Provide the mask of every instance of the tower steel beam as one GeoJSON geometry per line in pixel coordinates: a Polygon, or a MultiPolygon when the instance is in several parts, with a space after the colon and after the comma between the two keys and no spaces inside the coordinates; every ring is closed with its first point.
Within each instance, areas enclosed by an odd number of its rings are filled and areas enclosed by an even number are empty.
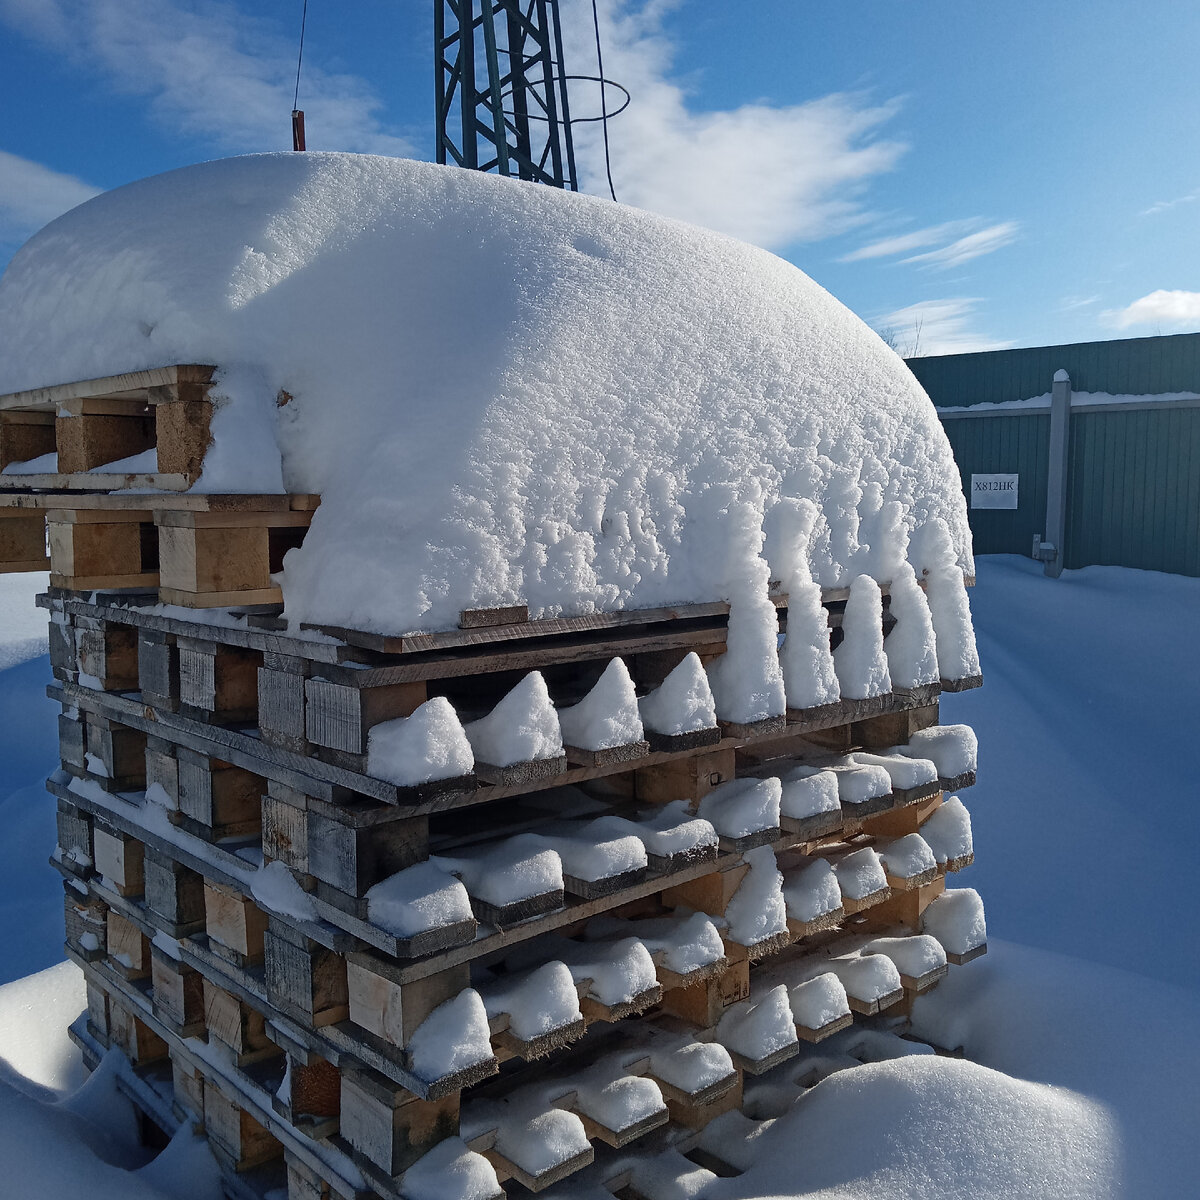
{"type": "Polygon", "coordinates": [[[517,177],[572,190],[578,189],[562,59],[562,37],[556,0],[435,0],[435,50],[437,130],[436,161],[517,177]]]}

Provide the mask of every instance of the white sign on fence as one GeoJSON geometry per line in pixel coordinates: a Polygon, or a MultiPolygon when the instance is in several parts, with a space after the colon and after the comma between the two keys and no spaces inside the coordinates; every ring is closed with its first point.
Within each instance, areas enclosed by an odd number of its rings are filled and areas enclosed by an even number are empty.
{"type": "Polygon", "coordinates": [[[971,488],[970,507],[974,509],[1005,509],[1014,510],[1018,508],[1018,488],[1019,474],[971,474],[971,488]]]}

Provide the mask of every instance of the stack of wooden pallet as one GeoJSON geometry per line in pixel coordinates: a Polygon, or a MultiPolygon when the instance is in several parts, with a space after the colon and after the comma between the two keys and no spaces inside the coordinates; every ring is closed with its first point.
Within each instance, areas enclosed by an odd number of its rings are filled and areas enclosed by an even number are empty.
{"type": "MultiPolygon", "coordinates": [[[[122,1082],[150,1123],[167,1134],[184,1121],[203,1126],[233,1196],[261,1195],[284,1182],[291,1197],[492,1196],[513,1185],[539,1191],[569,1177],[656,1200],[674,1169],[740,1169],[733,1113],[756,1078],[818,1079],[824,1071],[806,1048],[825,1039],[900,1033],[912,999],[985,949],[975,893],[945,890],[946,876],[972,862],[969,818],[952,793],[974,782],[974,739],[964,727],[938,727],[938,693],[977,685],[961,678],[740,725],[722,722],[610,744],[556,745],[515,761],[487,762],[481,733],[467,761],[414,781],[390,768],[384,745],[418,710],[481,720],[543,687],[559,712],[584,700],[609,672],[627,673],[640,697],[724,654],[729,606],[719,603],[535,621],[522,608],[463,611],[459,630],[398,636],[287,626],[272,576],[308,526],[318,497],[194,494],[208,438],[210,367],[177,367],[0,398],[0,467],[28,464],[0,477],[0,570],[45,569],[49,538],[52,698],[60,704],[61,767],[47,783],[56,799],[69,954],[87,976],[88,1014],[72,1031],[89,1064],[118,1046],[132,1065],[122,1082]]],[[[848,593],[824,595],[834,645],[848,593]]],[[[787,596],[773,597],[786,632],[787,596]]]]}

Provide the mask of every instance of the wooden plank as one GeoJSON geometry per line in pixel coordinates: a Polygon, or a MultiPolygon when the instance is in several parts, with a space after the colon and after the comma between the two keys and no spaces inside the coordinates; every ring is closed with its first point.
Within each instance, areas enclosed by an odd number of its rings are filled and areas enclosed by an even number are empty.
{"type": "MultiPolygon", "coordinates": [[[[645,624],[727,617],[729,610],[728,602],[713,602],[529,620],[519,623],[478,627],[463,627],[453,630],[384,635],[325,625],[302,625],[302,627],[329,634],[354,645],[380,653],[401,655],[438,649],[485,646],[507,641],[557,637],[645,624]]],[[[786,596],[772,595],[777,607],[786,607],[786,596]]],[[[484,612],[501,610],[473,610],[484,612]]]]}
{"type": "Polygon", "coordinates": [[[528,606],[523,604],[513,606],[464,610],[460,613],[459,630],[476,629],[526,623],[529,619],[528,606]]]}
{"type": "MultiPolygon", "coordinates": [[[[96,490],[96,475],[78,477],[84,482],[91,481],[91,490],[69,495],[59,493],[39,494],[21,490],[0,496],[0,508],[42,510],[67,508],[74,512],[90,511],[113,512],[151,507],[155,513],[185,510],[200,512],[264,512],[311,511],[319,504],[320,496],[301,494],[178,493],[171,491],[153,494],[111,494],[96,490]]],[[[60,475],[36,477],[28,476],[8,478],[42,478],[59,481],[60,475]]],[[[176,478],[172,476],[156,475],[152,478],[176,478]]],[[[104,476],[105,483],[112,477],[104,476]]]]}
{"type": "MultiPolygon", "coordinates": [[[[159,587],[159,597],[162,603],[188,608],[240,608],[278,605],[282,603],[282,591],[278,586],[223,592],[193,592],[182,589],[159,587]]],[[[101,588],[116,585],[100,584],[101,588]]]]}
{"type": "Polygon", "coordinates": [[[181,384],[210,384],[216,367],[194,364],[179,364],[142,370],[111,376],[65,383],[7,394],[0,396],[0,410],[19,409],[33,409],[52,410],[70,400],[89,397],[149,398],[148,389],[181,384]]]}
{"type": "MultiPolygon", "coordinates": [[[[53,491],[58,494],[52,498],[60,505],[66,497],[63,493],[113,490],[167,492],[183,492],[192,484],[186,476],[154,473],[96,472],[23,475],[0,474],[0,490],[8,491],[27,490],[53,491]]],[[[138,496],[139,503],[144,506],[146,496],[138,496]]]]}

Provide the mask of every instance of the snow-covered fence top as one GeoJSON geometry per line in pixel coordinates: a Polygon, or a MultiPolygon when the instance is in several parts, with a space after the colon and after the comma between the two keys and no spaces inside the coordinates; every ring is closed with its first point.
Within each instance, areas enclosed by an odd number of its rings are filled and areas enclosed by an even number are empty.
{"type": "Polygon", "coordinates": [[[324,497],[302,547],[287,556],[282,586],[289,617],[388,633],[453,627],[462,609],[527,603],[533,617],[730,598],[756,580],[807,577],[832,588],[864,573],[886,583],[919,527],[914,546],[939,545],[942,561],[914,565],[972,571],[966,513],[950,449],[932,406],[903,363],[857,318],[791,264],[732,239],[597,199],[407,160],[339,154],[275,154],[216,161],[154,177],[99,196],[53,222],[21,249],[0,282],[0,393],[181,362],[216,363],[214,436],[197,489],[208,492],[304,492],[324,497]]]}

